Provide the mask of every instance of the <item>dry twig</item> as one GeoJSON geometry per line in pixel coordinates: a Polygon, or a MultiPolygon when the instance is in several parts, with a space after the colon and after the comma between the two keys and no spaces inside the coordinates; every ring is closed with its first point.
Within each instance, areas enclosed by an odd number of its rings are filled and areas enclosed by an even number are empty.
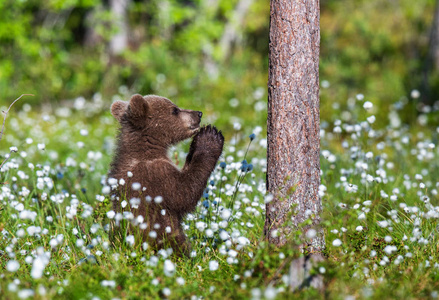
{"type": "Polygon", "coordinates": [[[13,101],[5,113],[5,111],[1,111],[4,113],[4,119],[1,131],[0,132],[0,141],[1,141],[3,134],[5,126],[6,119],[9,112],[9,111],[14,104],[24,96],[35,96],[32,94],[22,94],[22,95],[13,101]]]}
{"type": "MultiPolygon", "coordinates": [[[[0,142],[3,136],[7,115],[14,104],[24,96],[35,96],[32,94],[22,94],[22,95],[13,101],[10,105],[6,111],[2,111],[4,114],[4,119],[0,133],[0,142]]],[[[13,150],[11,150],[9,154],[3,161],[0,166],[0,171],[2,167],[10,157],[12,152],[17,152],[13,150]]]]}

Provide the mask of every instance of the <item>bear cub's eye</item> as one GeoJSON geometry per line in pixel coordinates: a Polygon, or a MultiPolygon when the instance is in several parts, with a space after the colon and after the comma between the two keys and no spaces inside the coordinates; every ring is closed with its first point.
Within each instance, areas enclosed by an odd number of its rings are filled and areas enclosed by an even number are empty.
{"type": "Polygon", "coordinates": [[[180,111],[179,108],[175,107],[174,106],[172,113],[174,115],[178,115],[180,111]]]}

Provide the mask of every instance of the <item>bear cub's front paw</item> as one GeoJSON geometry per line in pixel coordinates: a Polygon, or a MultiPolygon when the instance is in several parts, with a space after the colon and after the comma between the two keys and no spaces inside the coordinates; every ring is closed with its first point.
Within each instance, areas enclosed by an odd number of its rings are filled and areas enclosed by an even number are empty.
{"type": "Polygon", "coordinates": [[[204,152],[213,154],[217,159],[221,155],[223,148],[224,142],[224,138],[221,132],[216,127],[211,125],[206,126],[202,127],[194,138],[191,146],[191,150],[195,152],[204,152]]]}

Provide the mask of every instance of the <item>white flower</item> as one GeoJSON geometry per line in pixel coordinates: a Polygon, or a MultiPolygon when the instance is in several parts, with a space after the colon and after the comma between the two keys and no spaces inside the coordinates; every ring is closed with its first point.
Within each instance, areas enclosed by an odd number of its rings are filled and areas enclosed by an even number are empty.
{"type": "Polygon", "coordinates": [[[163,288],[162,292],[164,296],[169,297],[171,293],[171,290],[169,288],[165,287],[166,288],[163,288]]]}
{"type": "Polygon", "coordinates": [[[197,222],[196,221],[195,227],[201,232],[205,231],[204,230],[207,226],[207,224],[201,221],[197,222]]]}
{"type": "Polygon", "coordinates": [[[229,219],[231,215],[231,211],[228,209],[223,209],[223,211],[221,213],[221,218],[225,220],[229,219]]]}
{"type": "Polygon", "coordinates": [[[106,214],[109,219],[113,219],[116,213],[112,210],[110,212],[109,210],[106,214]]]}
{"type": "Polygon", "coordinates": [[[363,226],[357,226],[356,229],[359,233],[360,232],[363,230],[363,226]]]}
{"type": "Polygon", "coordinates": [[[102,282],[101,280],[101,285],[104,287],[108,287],[113,288],[117,285],[116,284],[114,280],[103,280],[102,282]]]}
{"type": "Polygon", "coordinates": [[[306,233],[306,237],[309,239],[311,239],[315,237],[317,233],[315,229],[309,229],[306,233]]]}
{"type": "Polygon", "coordinates": [[[18,261],[14,260],[9,260],[6,266],[7,271],[12,272],[16,272],[20,267],[20,263],[19,265],[18,261]]]}
{"type": "Polygon", "coordinates": [[[105,186],[102,188],[102,192],[104,195],[108,195],[111,191],[111,190],[110,186],[105,186]]]}
{"type": "Polygon", "coordinates": [[[133,246],[135,242],[135,239],[133,235],[129,235],[126,237],[126,241],[128,245],[133,246]]]}
{"type": "Polygon", "coordinates": [[[135,192],[136,191],[140,190],[141,186],[141,184],[137,182],[135,182],[132,184],[132,188],[135,192]]]}
{"type": "Polygon", "coordinates": [[[18,292],[18,297],[21,299],[26,299],[34,296],[35,294],[35,292],[31,289],[23,289],[18,292]]]}
{"type": "Polygon", "coordinates": [[[373,114],[372,116],[368,117],[367,120],[370,124],[373,124],[375,122],[376,118],[373,114]]]}
{"type": "Polygon", "coordinates": [[[378,225],[383,228],[385,228],[389,225],[387,221],[385,220],[383,221],[377,221],[378,225]]]}
{"type": "Polygon", "coordinates": [[[265,298],[268,299],[275,299],[277,294],[277,290],[273,287],[269,286],[270,287],[267,287],[264,293],[265,298]]]}
{"type": "Polygon", "coordinates": [[[229,235],[227,231],[226,230],[222,230],[219,235],[222,240],[224,241],[228,239],[229,237],[229,235]]]}
{"type": "Polygon", "coordinates": [[[372,108],[373,107],[373,103],[369,101],[366,101],[363,105],[364,109],[368,110],[372,108]]]}
{"type": "Polygon", "coordinates": [[[78,247],[82,247],[84,244],[85,243],[83,239],[77,239],[76,242],[76,246],[78,247]]]}
{"type": "Polygon", "coordinates": [[[259,288],[254,288],[251,290],[252,298],[253,299],[260,299],[261,297],[261,292],[259,288]]]}
{"type": "Polygon", "coordinates": [[[164,265],[164,272],[165,276],[172,277],[175,273],[175,265],[169,260],[165,260],[164,265]]]}
{"type": "Polygon", "coordinates": [[[19,218],[22,219],[28,219],[34,221],[37,215],[37,213],[32,211],[26,210],[24,210],[19,213],[19,218]]]}
{"type": "Polygon", "coordinates": [[[410,96],[412,97],[410,98],[416,99],[420,97],[420,92],[418,90],[414,89],[413,91],[412,89],[410,96]]]}
{"type": "Polygon", "coordinates": [[[145,252],[147,250],[149,246],[147,242],[143,242],[142,247],[142,248],[145,252]]]}
{"type": "Polygon", "coordinates": [[[392,245],[389,245],[384,248],[384,252],[385,252],[389,255],[396,251],[397,251],[397,247],[392,245]]]}
{"type": "Polygon", "coordinates": [[[42,253],[37,256],[33,261],[31,272],[31,277],[35,279],[41,278],[43,274],[45,268],[49,262],[49,255],[43,252],[44,251],[41,247],[40,249],[37,249],[37,252],[42,252],[42,253]]]}
{"type": "Polygon", "coordinates": [[[152,285],[157,286],[159,284],[159,280],[156,278],[152,280],[151,283],[152,285]]]}
{"type": "Polygon", "coordinates": [[[117,185],[118,182],[116,178],[108,178],[108,184],[111,185],[117,185]]]}
{"type": "Polygon", "coordinates": [[[184,285],[185,283],[185,282],[184,278],[180,277],[177,277],[176,280],[177,284],[180,285],[184,285]]]}
{"type": "Polygon", "coordinates": [[[335,239],[332,244],[333,246],[337,247],[341,246],[342,242],[340,239],[335,239]]]}
{"type": "Polygon", "coordinates": [[[17,230],[16,235],[20,238],[24,237],[25,235],[25,230],[23,228],[19,228],[21,229],[17,230]]]}
{"type": "Polygon", "coordinates": [[[209,267],[210,271],[216,271],[218,269],[219,265],[219,263],[215,260],[211,260],[213,261],[209,261],[209,267]]]}

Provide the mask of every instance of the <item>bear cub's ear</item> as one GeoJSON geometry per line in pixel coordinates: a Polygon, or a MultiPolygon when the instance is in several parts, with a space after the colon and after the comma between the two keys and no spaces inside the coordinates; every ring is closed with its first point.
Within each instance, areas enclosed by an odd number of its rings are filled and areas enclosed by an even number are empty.
{"type": "Polygon", "coordinates": [[[148,104],[144,97],[138,94],[136,94],[131,97],[129,104],[129,108],[128,111],[131,116],[135,118],[143,118],[147,116],[148,110],[148,104]]]}
{"type": "Polygon", "coordinates": [[[111,106],[111,114],[116,118],[118,122],[121,122],[122,117],[124,114],[128,106],[128,102],[124,101],[115,101],[111,106]]]}

